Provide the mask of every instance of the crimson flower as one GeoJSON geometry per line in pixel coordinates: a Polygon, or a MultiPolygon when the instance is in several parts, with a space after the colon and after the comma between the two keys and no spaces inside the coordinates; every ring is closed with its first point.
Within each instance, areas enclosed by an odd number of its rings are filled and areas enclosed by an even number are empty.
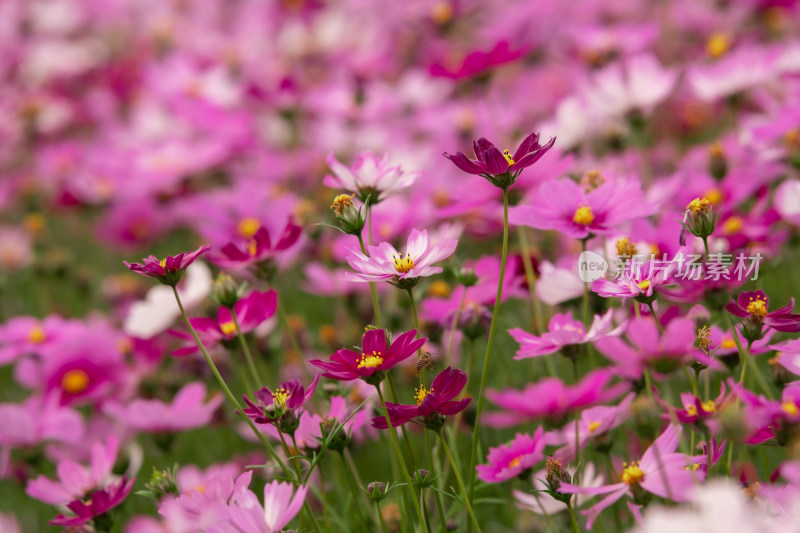
{"type": "Polygon", "coordinates": [[[173,286],[177,285],[187,267],[197,259],[201,255],[208,251],[210,247],[205,245],[192,252],[186,253],[183,252],[175,256],[170,256],[160,260],[153,255],[151,255],[143,259],[143,264],[123,262],[130,270],[141,275],[158,279],[162,284],[173,286]]]}
{"type": "Polygon", "coordinates": [[[86,501],[76,500],[66,505],[76,516],[59,515],[49,523],[56,526],[71,527],[83,525],[92,520],[96,520],[107,512],[121,503],[128,495],[132,489],[135,480],[128,480],[124,477],[116,484],[110,485],[104,489],[93,492],[90,499],[86,501]]]}
{"type": "Polygon", "coordinates": [[[763,326],[770,327],[778,331],[787,332],[800,332],[800,314],[791,313],[794,306],[794,298],[790,298],[790,304],[768,313],[768,298],[764,292],[758,291],[740,293],[736,301],[731,300],[725,307],[728,312],[736,316],[744,319],[742,332],[744,337],[751,343],[764,337],[763,326]]]}
{"type": "Polygon", "coordinates": [[[512,156],[508,150],[501,151],[492,143],[483,137],[472,143],[476,159],[470,159],[460,151],[453,155],[446,153],[442,154],[449,159],[460,169],[468,173],[482,176],[495,185],[501,188],[506,189],[515,182],[522,170],[534,164],[553,146],[556,139],[552,137],[546,145],[539,145],[539,133],[532,133],[525,138],[512,156]]]}
{"type": "Polygon", "coordinates": [[[366,332],[362,341],[361,354],[348,349],[341,349],[332,355],[330,361],[312,360],[312,364],[326,371],[322,375],[329,378],[345,381],[349,381],[359,378],[370,384],[375,385],[382,381],[387,371],[397,364],[409,357],[424,344],[427,339],[423,338],[415,340],[416,330],[409,331],[401,335],[387,346],[386,332],[382,329],[375,329],[366,332]]]}
{"type": "Polygon", "coordinates": [[[289,248],[297,242],[303,232],[301,227],[288,220],[277,242],[273,244],[268,230],[262,226],[253,234],[252,238],[242,244],[228,243],[220,250],[220,254],[215,254],[210,257],[211,261],[224,269],[240,269],[255,265],[267,265],[281,252],[289,248]]]}
{"type": "MultiPolygon", "coordinates": [[[[392,427],[397,427],[417,418],[419,423],[430,429],[439,430],[444,421],[443,416],[454,415],[466,408],[471,403],[471,398],[455,399],[461,392],[467,383],[467,375],[460,370],[448,367],[435,377],[429,391],[422,384],[416,391],[417,405],[405,405],[386,402],[386,408],[392,427]]],[[[371,425],[378,429],[387,429],[388,427],[385,416],[372,418],[371,425]]]]}
{"type": "Polygon", "coordinates": [[[312,397],[316,389],[320,377],[316,374],[306,391],[303,386],[297,379],[280,383],[279,387],[274,392],[265,386],[254,393],[256,403],[252,402],[246,395],[242,396],[249,407],[243,409],[244,413],[256,423],[263,424],[273,423],[287,411],[293,411],[298,409],[312,397]]]}

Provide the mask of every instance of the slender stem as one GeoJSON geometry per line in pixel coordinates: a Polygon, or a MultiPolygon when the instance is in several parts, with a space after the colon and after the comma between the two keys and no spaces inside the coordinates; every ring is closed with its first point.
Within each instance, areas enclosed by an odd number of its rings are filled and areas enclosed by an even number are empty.
{"type": "Polygon", "coordinates": [[[251,374],[257,386],[263,383],[263,381],[260,377],[256,367],[249,347],[244,337],[244,335],[239,325],[238,319],[235,311],[232,306],[230,309],[232,320],[236,329],[240,345],[244,354],[251,374]]]}
{"type": "Polygon", "coordinates": [[[705,434],[706,441],[707,455],[707,464],[706,479],[710,478],[711,474],[712,466],[712,448],[710,434],[711,433],[707,432],[705,434]]]}
{"type": "MultiPolygon", "coordinates": [[[[582,311],[583,321],[586,328],[588,328],[590,324],[589,319],[589,284],[585,282],[583,284],[582,311]]],[[[581,240],[582,252],[586,252],[587,248],[587,243],[588,237],[581,240]]]]}
{"type": "Polygon", "coordinates": [[[230,390],[204,346],[188,317],[183,306],[176,287],[172,286],[173,292],[181,314],[195,342],[200,349],[202,354],[223,391],[230,402],[236,408],[236,413],[244,419],[264,447],[270,457],[277,462],[287,475],[291,472],[276,453],[267,439],[256,427],[250,418],[245,415],[243,409],[230,390]]]}
{"type": "MultiPolygon", "coordinates": [[[[417,462],[414,455],[413,450],[411,446],[411,442],[404,424],[401,427],[401,431],[403,435],[404,442],[406,446],[412,468],[416,468],[417,462]]],[[[387,380],[389,384],[391,395],[392,393],[392,399],[395,403],[399,403],[398,398],[393,380],[390,372],[387,376],[387,380]]]]}
{"type": "Polygon", "coordinates": [[[375,385],[384,412],[384,416],[388,426],[387,430],[389,434],[399,463],[407,484],[407,488],[410,495],[421,526],[426,523],[422,512],[419,500],[414,489],[414,486],[400,448],[395,429],[392,425],[383,395],[379,385],[375,385]]]}
{"type": "Polygon", "coordinates": [[[439,435],[444,449],[450,463],[463,497],[465,505],[476,531],[481,533],[481,528],[475,516],[468,496],[467,491],[462,479],[461,475],[445,439],[443,434],[439,431],[439,435]]]}
{"type": "Polygon", "coordinates": [[[652,399],[654,399],[653,387],[652,386],[650,374],[648,368],[645,368],[644,371],[645,386],[648,396],[652,399]]]}
{"type": "Polygon", "coordinates": [[[707,237],[703,237],[702,240],[704,245],[705,255],[705,260],[708,261],[709,255],[709,250],[708,241],[707,237]]]}
{"type": "Polygon", "coordinates": [[[363,492],[358,487],[346,461],[343,455],[339,454],[342,461],[342,465],[351,491],[353,495],[354,503],[358,517],[359,529],[366,530],[359,500],[360,496],[364,496],[363,492]]]}
{"type": "MultiPolygon", "coordinates": [[[[348,448],[344,448],[341,455],[346,464],[347,468],[349,468],[349,473],[352,477],[357,487],[363,487],[364,485],[359,475],[358,471],[348,448]]],[[[363,491],[358,491],[358,492],[366,509],[369,505],[369,499],[363,491]]],[[[376,522],[377,527],[377,519],[373,515],[372,519],[376,522]]]]}
{"type": "Polygon", "coordinates": [[[529,292],[531,302],[533,309],[533,331],[536,335],[542,330],[544,322],[543,312],[541,304],[535,293],[536,276],[530,256],[530,252],[527,240],[526,229],[524,226],[518,226],[517,233],[522,254],[522,260],[529,292]]]}
{"type": "MultiPolygon", "coordinates": [[[[430,431],[427,429],[424,430],[425,436],[425,444],[428,460],[430,467],[431,475],[433,478],[436,471],[434,469],[434,464],[438,470],[438,464],[434,463],[432,455],[429,435],[430,431]]],[[[441,495],[438,491],[433,491],[435,496],[436,503],[440,521],[440,528],[446,528],[446,517],[444,511],[441,495]]]]}
{"type": "Polygon", "coordinates": [[[772,401],[774,398],[772,392],[749,352],[750,344],[748,341],[747,349],[744,348],[736,330],[732,323],[729,315],[726,310],[722,312],[725,318],[726,324],[731,332],[742,362],[742,373],[740,379],[740,384],[743,384],[746,366],[752,367],[752,372],[755,376],[756,380],[766,397],[772,401]]]}
{"type": "MultiPolygon", "coordinates": [[[[382,328],[382,322],[377,291],[377,287],[375,282],[369,282],[370,293],[371,297],[376,325],[378,328],[382,328]]],[[[359,233],[358,238],[359,242],[362,252],[365,256],[368,255],[366,248],[364,244],[362,236],[359,233]]]]}
{"type": "Polygon", "coordinates": [[[277,308],[277,313],[281,324],[289,338],[293,349],[300,363],[301,368],[305,377],[309,382],[312,380],[312,376],[309,371],[306,365],[299,342],[290,324],[282,303],[279,300],[277,308]]]}
{"type": "Polygon", "coordinates": [[[389,531],[386,524],[380,509],[380,502],[376,500],[375,505],[376,503],[376,509],[378,517],[379,517],[380,523],[383,533],[389,533],[389,531]]]}
{"type": "Polygon", "coordinates": [[[569,500],[566,504],[568,509],[571,520],[571,522],[573,533],[580,533],[580,528],[573,508],[569,500]]]}
{"type": "Polygon", "coordinates": [[[477,453],[480,434],[480,417],[484,404],[484,392],[488,375],[498,315],[501,302],[506,265],[508,245],[508,191],[503,188],[503,205],[504,209],[503,228],[503,237],[500,269],[497,290],[492,316],[480,384],[475,421],[474,425],[468,475],[469,483],[469,494],[468,501],[472,500],[474,494],[475,476],[475,467],[477,460],[477,453]]]}
{"type": "MultiPolygon", "coordinates": [[[[409,288],[407,291],[409,298],[413,314],[414,325],[416,332],[415,338],[419,338],[420,333],[419,330],[419,325],[418,314],[415,301],[413,294],[413,289],[409,288]]],[[[420,383],[424,385],[424,367],[419,372],[420,383]]],[[[422,356],[422,350],[420,346],[417,351],[418,361],[422,356]]]]}
{"type": "MultiPolygon", "coordinates": [[[[580,410],[576,410],[575,415],[574,432],[576,472],[576,476],[580,465],[580,460],[579,433],[580,410]]],[[[578,384],[578,370],[576,357],[571,357],[573,370],[574,382],[578,384]]],[[[574,484],[576,483],[573,479],[574,484]]]]}
{"type": "Polygon", "coordinates": [[[462,287],[463,291],[460,300],[449,329],[445,360],[447,367],[451,366],[451,362],[455,331],[463,308],[465,304],[468,287],[462,287]]]}
{"type": "Polygon", "coordinates": [[[658,327],[661,334],[663,335],[665,331],[660,321],[660,320],[654,310],[653,304],[652,302],[648,302],[647,304],[651,314],[658,327]]]}

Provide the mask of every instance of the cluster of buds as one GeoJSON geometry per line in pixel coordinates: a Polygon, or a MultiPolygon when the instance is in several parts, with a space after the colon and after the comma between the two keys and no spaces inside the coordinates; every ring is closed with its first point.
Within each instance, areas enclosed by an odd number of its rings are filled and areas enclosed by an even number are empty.
{"type": "Polygon", "coordinates": [[[334,199],[330,207],[339,223],[339,229],[343,232],[350,235],[360,236],[366,223],[368,205],[369,207],[369,196],[366,203],[357,207],[353,199],[355,194],[339,194],[334,199]]]}
{"type": "Polygon", "coordinates": [[[149,481],[145,485],[145,489],[141,491],[137,492],[137,494],[150,498],[156,501],[160,501],[165,495],[174,495],[176,496],[180,494],[177,484],[177,476],[178,464],[176,463],[171,470],[159,470],[154,467],[149,481]]]}

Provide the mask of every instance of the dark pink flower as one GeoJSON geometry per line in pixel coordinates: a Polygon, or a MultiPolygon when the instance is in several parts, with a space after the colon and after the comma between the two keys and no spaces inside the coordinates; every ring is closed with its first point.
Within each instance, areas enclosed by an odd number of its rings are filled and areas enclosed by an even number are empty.
{"type": "Polygon", "coordinates": [[[526,50],[522,49],[512,51],[507,41],[499,41],[489,52],[480,50],[472,52],[466,56],[457,68],[451,68],[441,64],[433,64],[430,68],[430,74],[433,76],[444,77],[455,79],[460,79],[469,78],[483,73],[495,67],[515,61],[522,57],[526,50]]]}
{"type": "Polygon", "coordinates": [[[518,433],[511,443],[489,449],[487,458],[488,464],[478,465],[476,467],[478,478],[488,483],[500,483],[518,476],[526,470],[533,467],[544,459],[543,453],[546,443],[543,428],[540,426],[533,435],[518,433]]]}
{"type": "Polygon", "coordinates": [[[770,327],[778,331],[787,332],[800,332],[800,314],[795,314],[791,312],[794,306],[794,298],[790,298],[790,303],[769,313],[768,309],[768,298],[764,292],[758,291],[740,293],[736,301],[731,301],[724,307],[728,312],[740,318],[744,318],[742,330],[743,335],[751,342],[761,339],[763,335],[763,326],[770,327]]]}
{"type": "Polygon", "coordinates": [[[266,227],[262,226],[253,234],[252,238],[239,243],[229,243],[222,247],[219,254],[213,254],[208,259],[222,268],[233,269],[242,269],[253,265],[268,264],[281,252],[289,248],[297,242],[301,235],[303,229],[289,219],[277,242],[273,245],[269,232],[266,227]]]}
{"type": "MultiPolygon", "coordinates": [[[[457,414],[469,405],[471,398],[455,399],[461,392],[467,383],[467,375],[459,370],[448,367],[435,377],[429,391],[422,384],[417,390],[415,396],[417,401],[417,405],[406,405],[387,402],[386,409],[390,419],[392,427],[398,427],[416,418],[425,426],[434,428],[441,427],[441,420],[435,422],[430,418],[436,418],[436,414],[444,416],[457,414]]],[[[385,416],[372,418],[372,426],[379,429],[388,429],[385,416]]]]}
{"type": "Polygon", "coordinates": [[[144,264],[123,262],[130,270],[142,275],[158,279],[161,283],[173,286],[178,283],[187,267],[197,259],[201,255],[208,251],[210,247],[205,245],[192,252],[186,253],[182,252],[175,256],[170,256],[161,260],[152,255],[143,259],[144,264]]]}
{"type": "Polygon", "coordinates": [[[361,354],[348,349],[340,349],[332,355],[330,361],[312,360],[312,364],[324,370],[323,376],[333,379],[348,381],[360,378],[372,384],[381,382],[385,373],[397,364],[411,356],[426,342],[427,338],[415,339],[417,331],[411,330],[401,335],[387,346],[386,333],[384,329],[376,329],[365,332],[362,342],[361,354]]]}
{"type": "Polygon", "coordinates": [[[244,400],[248,406],[243,409],[244,413],[256,423],[263,424],[273,423],[287,411],[296,411],[314,395],[320,376],[316,374],[306,391],[297,379],[280,383],[279,387],[274,392],[265,386],[254,393],[255,403],[250,400],[247,396],[243,396],[244,400]]]}
{"type": "Polygon", "coordinates": [[[106,513],[124,501],[132,489],[135,481],[134,479],[128,480],[124,476],[118,483],[110,485],[104,489],[93,492],[90,499],[86,501],[78,499],[66,505],[76,516],[59,515],[55,518],[49,524],[58,526],[69,527],[80,526],[106,513]]]}
{"type": "Polygon", "coordinates": [[[550,321],[548,331],[538,337],[519,328],[509,329],[509,334],[521,345],[514,359],[523,359],[551,354],[569,347],[576,347],[582,344],[595,341],[610,336],[619,336],[625,328],[625,324],[612,329],[612,312],[608,311],[604,316],[595,315],[591,328],[587,331],[581,322],[573,319],[570,313],[557,313],[550,321]]]}

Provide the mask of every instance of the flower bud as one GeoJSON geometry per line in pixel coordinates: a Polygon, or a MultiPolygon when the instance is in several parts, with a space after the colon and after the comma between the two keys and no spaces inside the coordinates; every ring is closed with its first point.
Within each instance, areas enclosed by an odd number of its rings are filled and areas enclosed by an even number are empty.
{"type": "Polygon", "coordinates": [[[213,300],[223,307],[232,308],[239,299],[241,295],[241,291],[231,276],[221,272],[213,283],[211,296],[213,300]]]}
{"type": "Polygon", "coordinates": [[[339,426],[338,421],[334,418],[328,417],[323,419],[320,425],[321,434],[324,441],[330,439],[328,448],[337,452],[342,452],[350,442],[350,436],[344,428],[339,426]],[[331,437],[329,436],[338,428],[338,431],[331,437]]]}
{"type": "Polygon", "coordinates": [[[696,198],[687,205],[686,211],[683,222],[684,229],[696,236],[702,238],[706,238],[714,232],[718,219],[718,214],[713,212],[711,202],[705,198],[696,198]]]}
{"type": "Polygon", "coordinates": [[[460,284],[466,287],[470,287],[476,285],[478,281],[478,277],[476,272],[472,268],[463,267],[456,273],[456,277],[459,283],[460,284]]]}
{"type": "Polygon", "coordinates": [[[155,500],[159,500],[167,494],[178,495],[180,491],[177,486],[176,478],[177,470],[177,463],[172,470],[159,470],[154,467],[150,479],[145,485],[145,489],[144,493],[155,500]]]}
{"type": "Polygon", "coordinates": [[[289,435],[293,435],[299,426],[299,419],[295,413],[295,412],[291,410],[287,410],[283,415],[281,415],[277,422],[277,426],[280,431],[285,434],[289,435]]]}
{"type": "Polygon", "coordinates": [[[357,236],[361,234],[366,223],[366,210],[362,210],[363,206],[356,207],[353,201],[354,195],[340,194],[335,197],[330,207],[339,223],[341,229],[344,233],[357,236]]]}
{"type": "Polygon", "coordinates": [[[388,485],[383,482],[372,482],[367,485],[366,491],[371,500],[377,502],[383,500],[386,496],[388,492],[388,485]]]}
{"type": "Polygon", "coordinates": [[[416,488],[420,489],[428,487],[432,485],[433,481],[433,477],[431,472],[425,469],[418,469],[413,473],[412,480],[416,488]]]}

